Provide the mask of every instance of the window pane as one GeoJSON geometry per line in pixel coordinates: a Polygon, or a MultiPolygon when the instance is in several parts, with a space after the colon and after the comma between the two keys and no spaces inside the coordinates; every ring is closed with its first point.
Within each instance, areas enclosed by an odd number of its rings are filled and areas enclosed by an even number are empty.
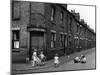
{"type": "Polygon", "coordinates": [[[52,6],[51,15],[51,20],[54,20],[55,12],[55,8],[56,7],[52,6]]]}
{"type": "Polygon", "coordinates": [[[19,48],[19,41],[14,41],[14,48],[19,48]]]}
{"type": "Polygon", "coordinates": [[[72,18],[70,16],[70,31],[72,31],[72,18]]]}
{"type": "Polygon", "coordinates": [[[65,47],[67,47],[67,36],[65,39],[65,47]]]}
{"type": "Polygon", "coordinates": [[[60,36],[60,41],[62,41],[62,33],[60,36]]]}
{"type": "Polygon", "coordinates": [[[71,41],[69,41],[69,48],[71,48],[71,41]]]}
{"type": "Polygon", "coordinates": [[[53,33],[51,33],[51,40],[53,40],[54,36],[53,38],[53,33]]]}
{"type": "Polygon", "coordinates": [[[12,38],[12,48],[19,48],[19,30],[14,30],[12,33],[13,37],[12,38]]]}
{"type": "Polygon", "coordinates": [[[19,31],[13,31],[13,40],[19,40],[19,31]]]}
{"type": "Polygon", "coordinates": [[[56,35],[55,33],[51,33],[51,48],[54,48],[55,47],[56,35]]]}
{"type": "Polygon", "coordinates": [[[11,2],[13,3],[12,8],[12,15],[13,17],[11,18],[16,19],[20,19],[20,2],[16,1],[11,2]]]}
{"type": "Polygon", "coordinates": [[[63,12],[61,12],[61,25],[63,22],[63,12]]]}
{"type": "Polygon", "coordinates": [[[64,34],[62,37],[62,41],[64,41],[64,34]]]}
{"type": "Polygon", "coordinates": [[[54,34],[54,41],[56,41],[56,34],[54,34]]]}
{"type": "Polygon", "coordinates": [[[61,47],[63,46],[63,35],[61,33],[60,37],[61,47]]]}
{"type": "Polygon", "coordinates": [[[54,43],[55,42],[51,41],[51,48],[54,48],[54,43]]]}

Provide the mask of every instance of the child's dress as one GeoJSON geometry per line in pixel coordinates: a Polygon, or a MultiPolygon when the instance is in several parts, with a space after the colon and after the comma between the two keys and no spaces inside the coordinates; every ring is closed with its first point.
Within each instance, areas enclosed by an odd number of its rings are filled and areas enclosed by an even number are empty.
{"type": "Polygon", "coordinates": [[[33,54],[32,59],[32,66],[35,66],[36,63],[34,59],[35,59],[35,56],[33,54]]]}
{"type": "Polygon", "coordinates": [[[37,61],[36,55],[37,55],[35,51],[32,56],[32,66],[36,66],[35,65],[37,61]]]}
{"type": "Polygon", "coordinates": [[[40,58],[36,57],[36,62],[38,66],[39,64],[40,66],[41,62],[40,58]]]}
{"type": "Polygon", "coordinates": [[[54,64],[57,65],[59,64],[59,58],[60,57],[56,56],[54,58],[54,64]]]}
{"type": "Polygon", "coordinates": [[[40,57],[42,64],[44,64],[45,58],[44,54],[42,53],[41,52],[40,57]]]}
{"type": "Polygon", "coordinates": [[[44,54],[40,54],[40,58],[43,59],[44,59],[45,55],[44,57],[44,54]]]}

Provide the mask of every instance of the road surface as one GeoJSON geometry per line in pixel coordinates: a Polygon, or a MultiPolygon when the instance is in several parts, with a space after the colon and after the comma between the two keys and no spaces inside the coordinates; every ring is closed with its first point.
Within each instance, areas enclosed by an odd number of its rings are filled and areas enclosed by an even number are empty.
{"type": "Polygon", "coordinates": [[[49,71],[59,71],[72,70],[78,70],[91,69],[95,69],[95,52],[94,51],[88,54],[86,54],[87,62],[85,63],[74,63],[73,60],[70,61],[63,64],[56,68],[54,67],[44,68],[46,69],[35,70],[32,72],[42,72],[46,71],[44,72],[49,71]]]}
{"type": "MultiPolygon", "coordinates": [[[[26,74],[31,73],[44,72],[48,72],[61,71],[68,71],[77,70],[81,70],[94,69],[96,68],[96,64],[95,60],[96,62],[95,57],[95,48],[91,49],[93,50],[84,51],[85,57],[86,55],[87,62],[85,63],[74,63],[72,59],[71,60],[64,63],[60,65],[60,66],[56,68],[53,66],[46,68],[45,68],[34,70],[30,69],[32,70],[20,71],[16,71],[16,73],[25,73],[23,74],[28,73],[26,74]]],[[[73,58],[73,56],[76,57],[76,56],[81,54],[81,52],[75,55],[74,53],[72,56],[73,58]]],[[[66,60],[65,58],[64,60],[66,60]]],[[[71,56],[70,55],[70,57],[71,57],[71,56]]]]}

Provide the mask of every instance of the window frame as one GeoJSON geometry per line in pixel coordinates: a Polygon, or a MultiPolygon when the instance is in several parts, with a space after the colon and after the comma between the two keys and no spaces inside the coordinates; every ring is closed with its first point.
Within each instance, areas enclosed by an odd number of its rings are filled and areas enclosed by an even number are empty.
{"type": "Polygon", "coordinates": [[[61,18],[60,23],[63,24],[64,16],[64,12],[62,10],[60,14],[60,20],[61,18]]]}
{"type": "Polygon", "coordinates": [[[53,47],[51,46],[51,48],[56,48],[55,47],[56,37],[56,33],[52,32],[51,33],[51,45],[53,43],[53,47]]]}
{"type": "Polygon", "coordinates": [[[61,47],[64,47],[64,34],[60,34],[60,39],[61,47]]]}
{"type": "Polygon", "coordinates": [[[21,6],[20,1],[12,1],[12,20],[20,20],[21,18],[21,6]],[[15,11],[18,11],[19,14],[17,18],[15,15],[15,11]],[[16,2],[18,6],[16,8],[16,2]],[[16,10],[14,9],[17,8],[16,10]]]}
{"type": "Polygon", "coordinates": [[[78,39],[74,39],[74,44],[75,48],[78,48],[79,42],[79,40],[78,39]]]}
{"type": "Polygon", "coordinates": [[[70,33],[72,30],[72,17],[70,17],[70,24],[69,22],[70,28],[69,27],[70,31],[69,29],[70,33]]]}
{"type": "MultiPolygon", "coordinates": [[[[20,47],[20,30],[12,30],[12,49],[19,49],[20,47]],[[15,42],[19,42],[19,44],[18,48],[15,48],[14,45],[15,42]],[[14,33],[16,35],[17,32],[18,37],[18,39],[14,39],[14,33]]],[[[16,37],[16,38],[17,38],[17,37],[16,37]]]]}
{"type": "Polygon", "coordinates": [[[64,40],[65,46],[66,48],[68,43],[67,39],[67,35],[64,35],[64,40]]]}
{"type": "Polygon", "coordinates": [[[77,31],[76,31],[78,34],[79,30],[79,25],[77,23],[76,27],[77,25],[77,31]]]}
{"type": "Polygon", "coordinates": [[[51,6],[51,19],[50,17],[51,21],[54,21],[55,18],[56,8],[55,6],[51,6]]]}

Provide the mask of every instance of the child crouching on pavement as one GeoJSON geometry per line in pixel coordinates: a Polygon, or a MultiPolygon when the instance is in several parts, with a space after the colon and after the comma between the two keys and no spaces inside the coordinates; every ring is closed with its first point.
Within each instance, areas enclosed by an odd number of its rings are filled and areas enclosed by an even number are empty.
{"type": "Polygon", "coordinates": [[[60,62],[59,63],[59,58],[57,52],[54,57],[54,66],[57,67],[58,67],[60,62]]]}

